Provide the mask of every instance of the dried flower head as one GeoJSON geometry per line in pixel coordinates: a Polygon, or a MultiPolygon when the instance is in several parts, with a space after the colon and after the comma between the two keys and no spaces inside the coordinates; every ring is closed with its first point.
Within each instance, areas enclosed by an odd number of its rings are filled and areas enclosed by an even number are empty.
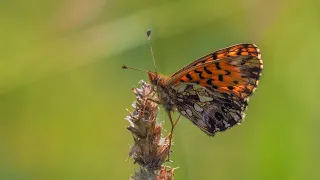
{"type": "Polygon", "coordinates": [[[132,105],[134,109],[126,118],[129,122],[130,126],[126,128],[133,134],[134,144],[130,151],[129,156],[133,157],[134,163],[140,164],[140,170],[135,172],[135,175],[131,178],[136,179],[172,179],[173,175],[173,170],[163,165],[166,159],[170,152],[169,141],[169,137],[165,138],[161,136],[162,124],[158,124],[156,121],[158,110],[158,104],[151,99],[155,99],[155,92],[153,86],[141,80],[139,87],[133,89],[134,94],[136,95],[136,99],[132,105]],[[159,178],[162,177],[167,177],[165,178],[159,178]]]}

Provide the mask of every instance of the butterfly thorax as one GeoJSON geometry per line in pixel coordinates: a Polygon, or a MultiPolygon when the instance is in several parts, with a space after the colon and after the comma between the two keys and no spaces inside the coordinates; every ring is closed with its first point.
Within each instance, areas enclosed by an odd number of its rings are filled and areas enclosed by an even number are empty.
{"type": "Polygon", "coordinates": [[[158,99],[160,102],[164,107],[166,111],[172,111],[176,109],[174,102],[172,100],[169,95],[171,89],[166,86],[166,85],[168,78],[168,77],[155,73],[149,71],[148,74],[150,82],[156,89],[158,95],[158,99]]]}

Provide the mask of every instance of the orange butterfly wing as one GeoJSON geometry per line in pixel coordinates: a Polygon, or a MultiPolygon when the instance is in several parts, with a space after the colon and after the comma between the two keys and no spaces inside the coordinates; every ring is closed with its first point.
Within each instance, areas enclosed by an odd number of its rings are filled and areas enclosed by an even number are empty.
{"type": "Polygon", "coordinates": [[[257,86],[263,67],[260,51],[255,44],[239,44],[216,51],[200,58],[177,72],[170,77],[166,85],[174,85],[181,82],[188,83],[196,83],[209,89],[215,91],[231,93],[242,99],[250,96],[257,86]]]}

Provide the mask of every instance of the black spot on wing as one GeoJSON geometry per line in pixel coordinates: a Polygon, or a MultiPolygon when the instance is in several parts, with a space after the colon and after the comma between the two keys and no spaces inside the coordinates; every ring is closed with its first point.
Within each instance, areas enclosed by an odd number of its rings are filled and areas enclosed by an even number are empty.
{"type": "MultiPolygon", "coordinates": [[[[227,119],[227,121],[231,127],[238,123],[239,122],[235,120],[235,119],[231,117],[227,119]]],[[[240,118],[241,118],[241,117],[240,116],[240,118]]]]}
{"type": "Polygon", "coordinates": [[[230,90],[233,90],[235,88],[232,86],[228,86],[229,91],[230,90]]]}
{"type": "Polygon", "coordinates": [[[221,70],[221,68],[219,64],[219,62],[215,62],[215,65],[218,70],[221,70]]]}
{"type": "Polygon", "coordinates": [[[208,118],[208,122],[210,126],[211,127],[207,130],[211,133],[215,133],[216,132],[216,128],[217,124],[215,123],[217,123],[214,118],[214,117],[209,116],[208,118]]]}
{"type": "Polygon", "coordinates": [[[202,73],[199,74],[200,79],[205,79],[202,75],[202,73]]]}
{"type": "Polygon", "coordinates": [[[218,59],[217,58],[217,53],[216,52],[212,54],[213,61],[214,60],[218,59]]]}
{"type": "Polygon", "coordinates": [[[190,74],[187,74],[186,77],[190,80],[192,80],[192,78],[190,74]]]}
{"type": "Polygon", "coordinates": [[[196,70],[193,71],[196,73],[202,73],[202,71],[196,70]]]}
{"type": "Polygon", "coordinates": [[[214,115],[216,120],[221,121],[225,118],[224,117],[220,112],[216,112],[215,115],[214,115]]]}
{"type": "Polygon", "coordinates": [[[238,49],[236,54],[239,55],[241,55],[242,51],[241,53],[241,48],[238,49]]]}
{"type": "Polygon", "coordinates": [[[211,70],[210,72],[206,67],[204,67],[204,71],[208,74],[212,74],[211,70]]]}

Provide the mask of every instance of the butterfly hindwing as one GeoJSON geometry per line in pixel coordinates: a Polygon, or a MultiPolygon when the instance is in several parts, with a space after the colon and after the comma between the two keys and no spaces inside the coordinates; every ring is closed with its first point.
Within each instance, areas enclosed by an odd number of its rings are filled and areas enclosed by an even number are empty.
{"type": "Polygon", "coordinates": [[[242,100],[235,96],[225,93],[216,92],[214,93],[206,88],[200,85],[191,83],[181,83],[172,87],[175,94],[175,96],[171,97],[180,113],[192,122],[208,135],[213,136],[217,132],[224,131],[228,129],[241,122],[244,116],[244,111],[247,105],[247,102],[242,100]]]}

